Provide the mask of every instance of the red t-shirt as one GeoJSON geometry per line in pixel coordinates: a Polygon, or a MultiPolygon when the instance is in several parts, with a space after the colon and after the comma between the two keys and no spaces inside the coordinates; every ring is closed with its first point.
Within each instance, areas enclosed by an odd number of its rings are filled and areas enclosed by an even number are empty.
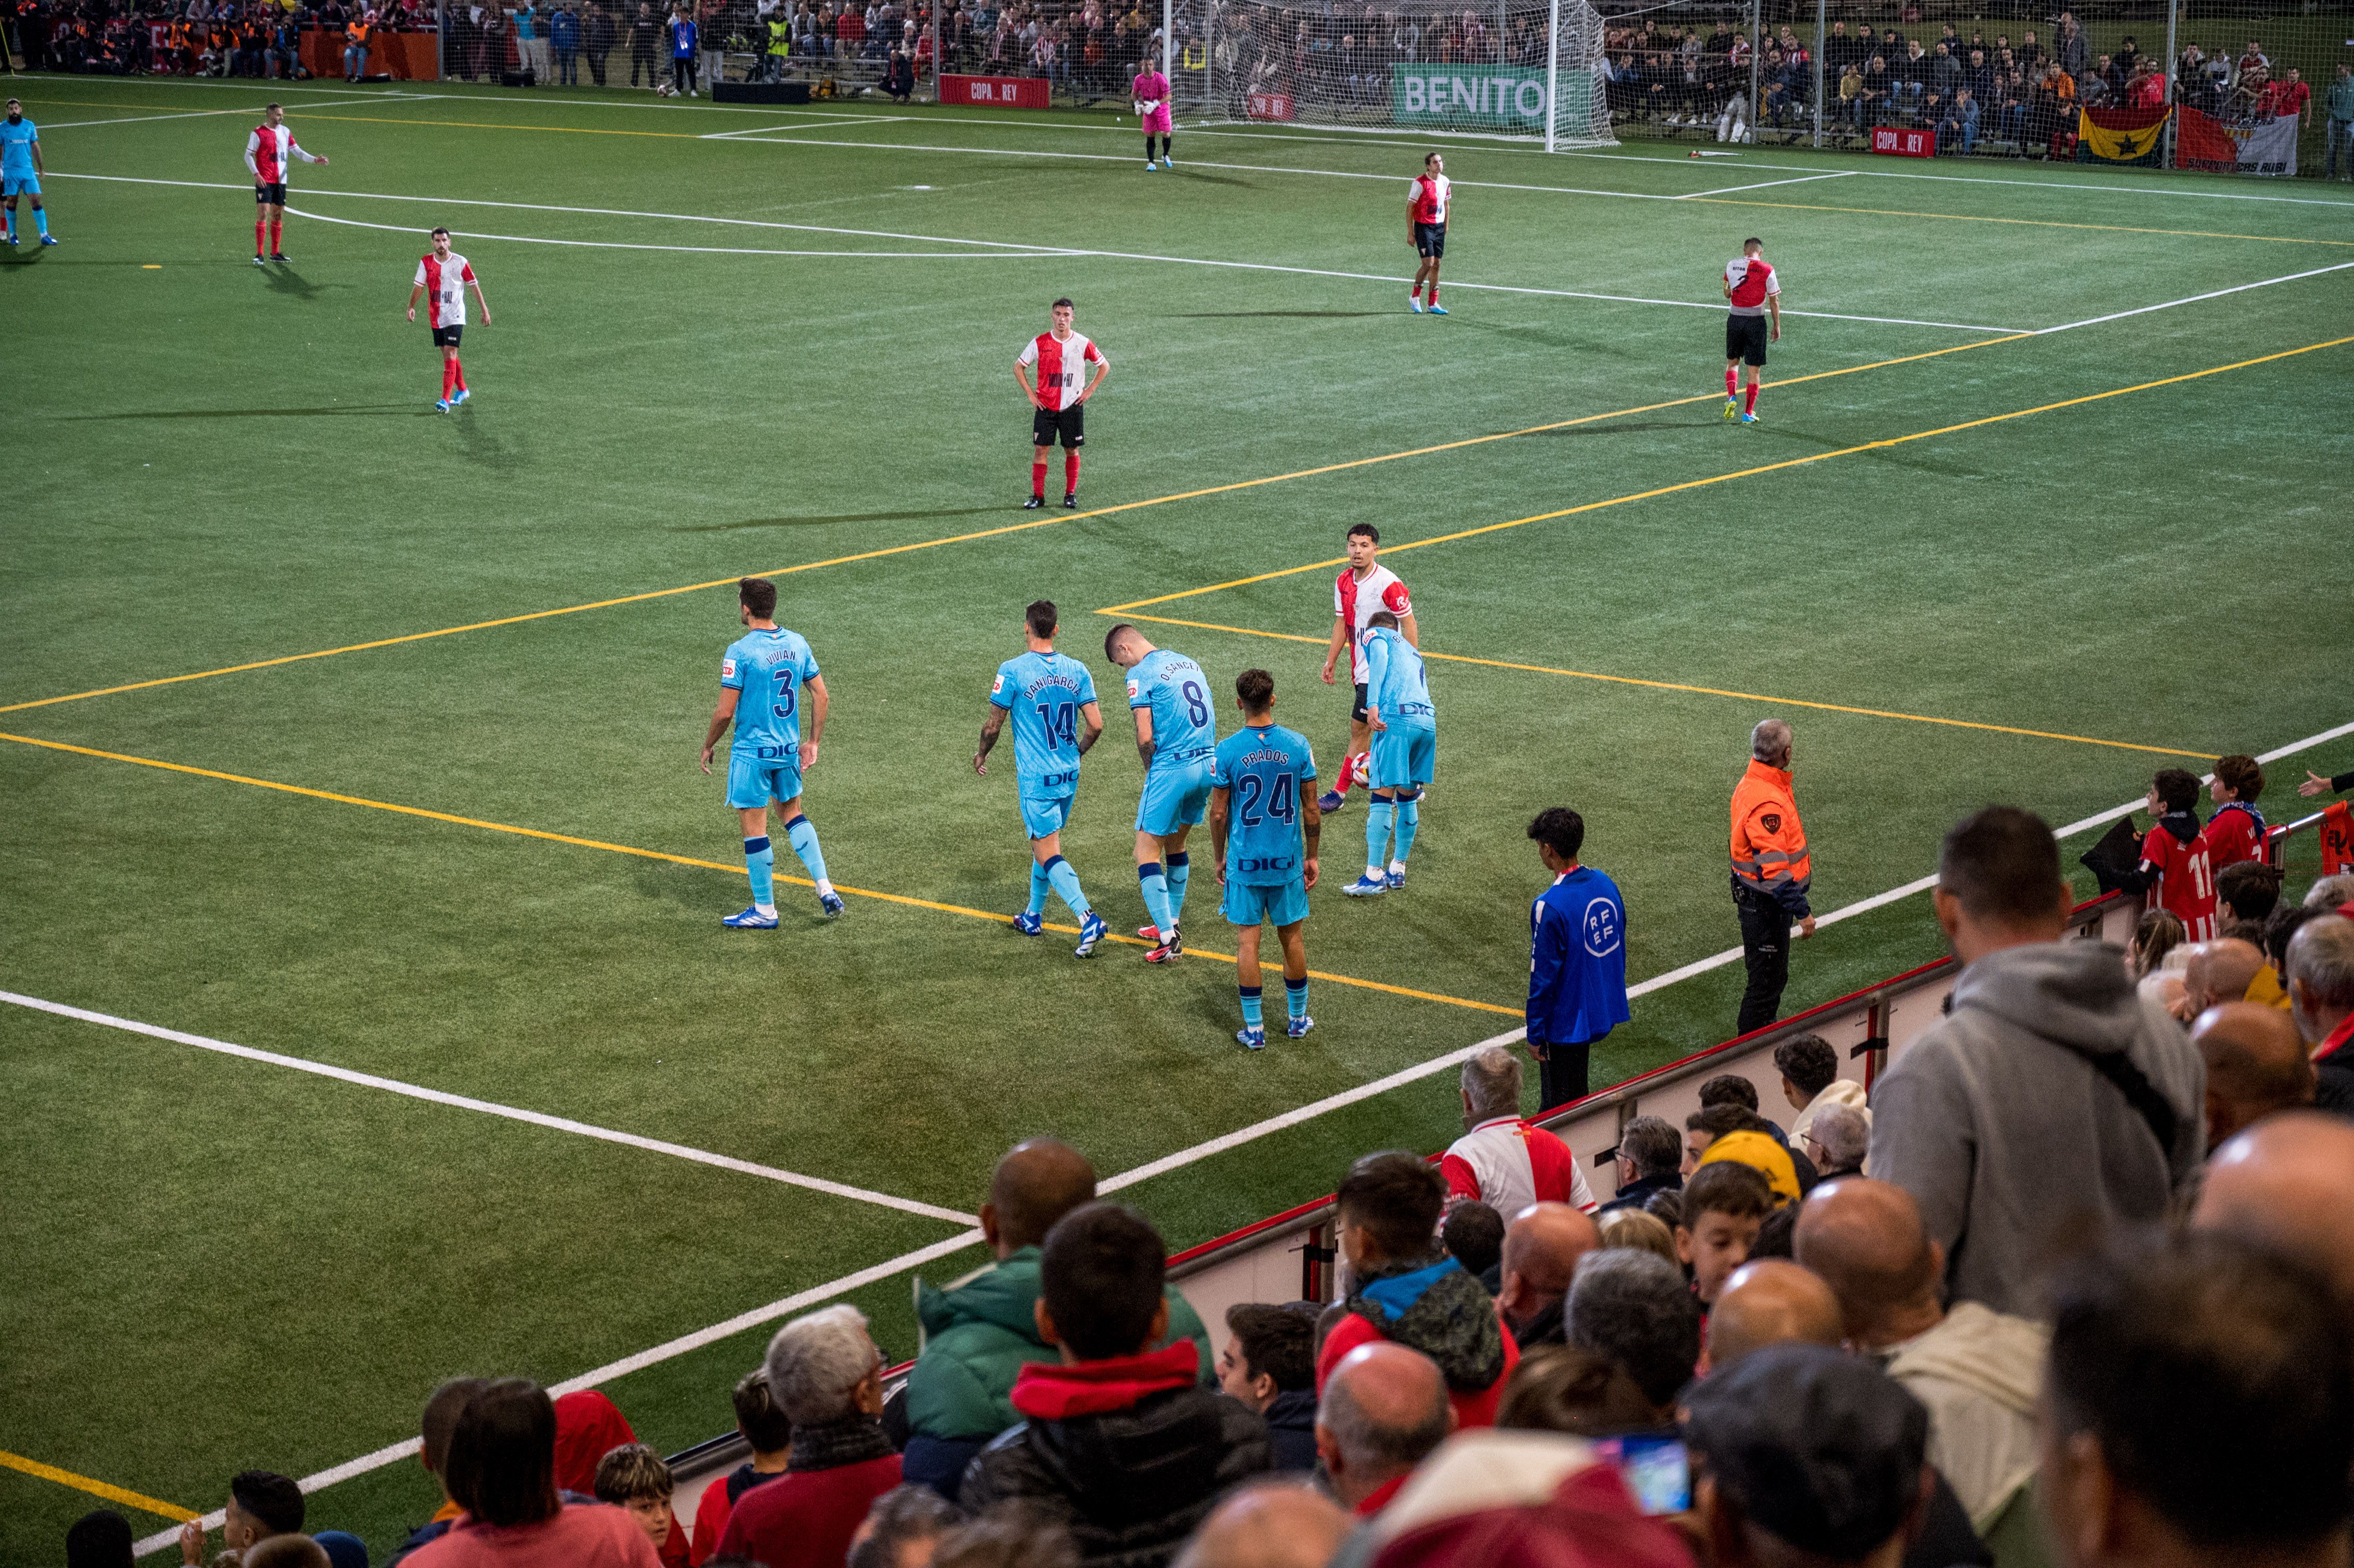
{"type": "Polygon", "coordinates": [[[2146,836],[2141,850],[2142,865],[2157,878],[2150,890],[2152,906],[2172,912],[2184,925],[2186,941],[2203,942],[2214,938],[2216,897],[2211,850],[2204,830],[2186,843],[2163,825],[2153,828],[2146,836]]]}
{"type": "Polygon", "coordinates": [[[2262,859],[2264,832],[2255,812],[2236,801],[2219,808],[2203,831],[2210,846],[2211,869],[2218,874],[2230,865],[2262,859]]]}
{"type": "Polygon", "coordinates": [[[2327,807],[2318,828],[2323,875],[2330,875],[2354,867],[2354,808],[2343,800],[2327,807]]]}
{"type": "Polygon", "coordinates": [[[719,1542],[720,1555],[749,1557],[772,1568],[840,1568],[846,1559],[852,1539],[875,1499],[901,1483],[901,1457],[894,1454],[875,1459],[810,1472],[790,1472],[745,1493],[736,1503],[719,1542]]]}
{"type": "MultiPolygon", "coordinates": [[[[1457,1414],[1458,1429],[1494,1426],[1503,1392],[1521,1356],[1511,1330],[1499,1317],[1505,1354],[1503,1372],[1488,1389],[1466,1393],[1450,1389],[1447,1396],[1457,1414]]],[[[1385,1338],[1363,1314],[1351,1312],[1329,1333],[1317,1366],[1316,1383],[1320,1396],[1333,1370],[1350,1351],[1362,1345],[1376,1342],[1385,1338]]]]}

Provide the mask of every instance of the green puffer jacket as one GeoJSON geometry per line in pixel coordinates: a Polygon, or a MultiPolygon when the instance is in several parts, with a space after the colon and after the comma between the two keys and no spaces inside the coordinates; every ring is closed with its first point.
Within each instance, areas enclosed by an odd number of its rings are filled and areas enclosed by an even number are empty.
{"type": "MultiPolygon", "coordinates": [[[[1038,1339],[1033,1309],[1040,1293],[1041,1249],[1029,1245],[940,1288],[917,1279],[914,1296],[924,1340],[907,1385],[907,1408],[910,1434],[937,1438],[991,1437],[1023,1420],[1008,1398],[1023,1362],[1055,1360],[1057,1352],[1038,1339]]],[[[1149,1349],[1158,1350],[1186,1337],[1196,1344],[1202,1384],[1214,1386],[1214,1351],[1203,1321],[1173,1286],[1167,1289],[1169,1334],[1149,1349]]]]}

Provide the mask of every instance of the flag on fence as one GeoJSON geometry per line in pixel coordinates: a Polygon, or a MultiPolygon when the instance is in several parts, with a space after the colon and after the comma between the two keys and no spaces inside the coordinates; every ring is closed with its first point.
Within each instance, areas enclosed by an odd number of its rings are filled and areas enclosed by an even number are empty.
{"type": "Polygon", "coordinates": [[[2125,164],[2158,165],[2161,160],[2163,129],[2170,110],[2164,108],[2134,107],[2079,109],[2077,161],[2125,164]]]}
{"type": "Polygon", "coordinates": [[[2223,122],[2193,108],[2184,107],[2178,128],[2176,155],[2178,166],[2211,172],[2294,175],[2296,167],[2297,120],[2292,115],[2244,123],[2223,122]]]}

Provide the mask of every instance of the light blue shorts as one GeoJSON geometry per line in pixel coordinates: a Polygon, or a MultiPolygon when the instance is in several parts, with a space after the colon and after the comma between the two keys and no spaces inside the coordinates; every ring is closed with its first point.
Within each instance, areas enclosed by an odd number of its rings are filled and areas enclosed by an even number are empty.
{"type": "Polygon", "coordinates": [[[1164,837],[1176,832],[1178,828],[1198,825],[1204,821],[1212,787],[1213,757],[1206,755],[1195,760],[1151,768],[1147,777],[1136,819],[1136,830],[1164,837]]]}
{"type": "Polygon", "coordinates": [[[1387,728],[1372,733],[1370,747],[1370,781],[1373,789],[1412,789],[1432,781],[1436,745],[1435,727],[1410,727],[1391,722],[1387,728]]]}
{"type": "Polygon", "coordinates": [[[8,175],[0,176],[0,196],[21,195],[37,196],[43,194],[37,175],[8,175]]]}
{"type": "Polygon", "coordinates": [[[1047,799],[1024,794],[1020,797],[1020,805],[1027,837],[1033,840],[1044,839],[1060,832],[1067,821],[1075,799],[1075,794],[1047,799]]]}
{"type": "Polygon", "coordinates": [[[1231,925],[1250,928],[1269,922],[1280,928],[1305,920],[1310,911],[1304,875],[1280,885],[1256,885],[1229,879],[1225,887],[1221,911],[1231,925]]]}
{"type": "Polygon", "coordinates": [[[802,793],[802,788],[797,747],[761,747],[755,750],[731,752],[728,775],[727,805],[739,810],[766,807],[772,798],[779,802],[793,800],[802,793]]]}

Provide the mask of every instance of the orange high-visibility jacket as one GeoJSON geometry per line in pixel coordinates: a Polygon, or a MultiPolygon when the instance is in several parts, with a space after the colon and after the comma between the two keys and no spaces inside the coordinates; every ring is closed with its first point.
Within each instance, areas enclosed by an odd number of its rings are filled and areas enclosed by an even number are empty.
{"type": "Polygon", "coordinates": [[[1730,858],[1735,882],[1776,901],[1794,916],[1803,917],[1811,912],[1807,899],[1811,872],[1810,858],[1800,818],[1792,792],[1790,772],[1753,759],[1734,790],[1731,804],[1730,858]]]}

